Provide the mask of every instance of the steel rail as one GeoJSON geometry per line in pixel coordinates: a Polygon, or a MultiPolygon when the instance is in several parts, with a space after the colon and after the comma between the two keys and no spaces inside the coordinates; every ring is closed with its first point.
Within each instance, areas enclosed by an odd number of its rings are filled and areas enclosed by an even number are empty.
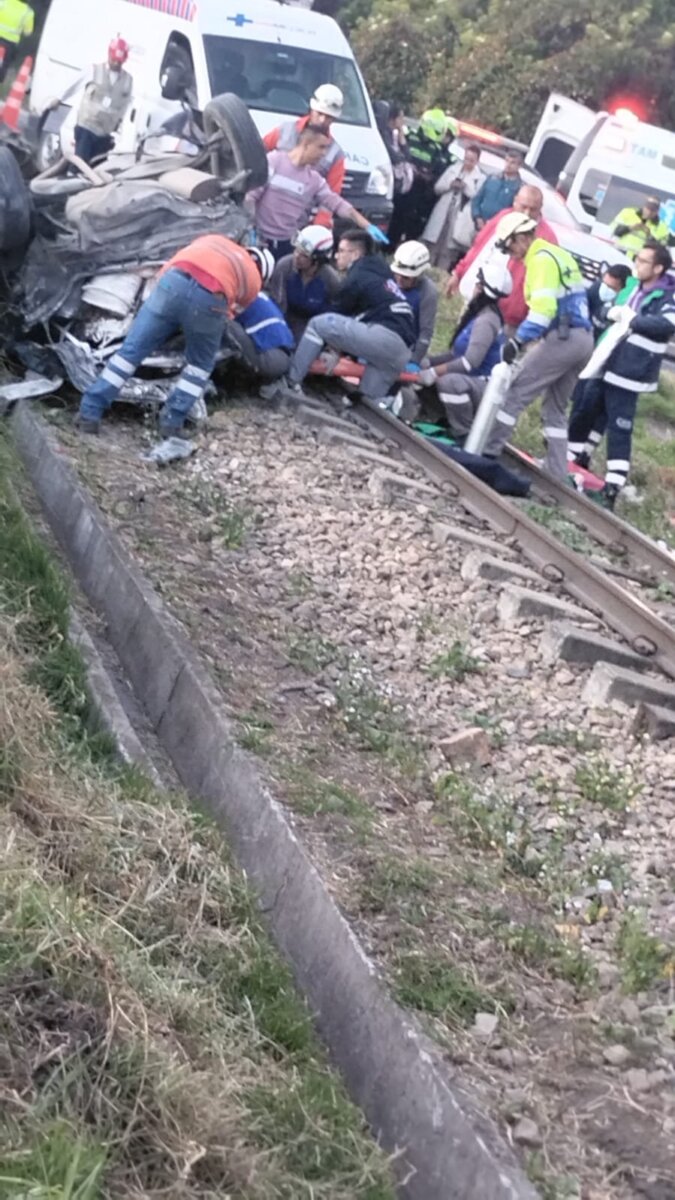
{"type": "Polygon", "coordinates": [[[406,461],[422,470],[468,511],[508,537],[517,539],[524,554],[539,570],[548,582],[559,585],[613,629],[638,653],[649,658],[668,676],[675,679],[675,630],[641,601],[561,542],[509,500],[495,492],[419,434],[371,401],[362,401],[355,414],[369,427],[395,444],[406,461]]]}
{"type": "Polygon", "coordinates": [[[554,499],[561,507],[577,516],[586,530],[595,538],[617,553],[628,556],[649,568],[658,578],[675,585],[675,557],[660,548],[646,536],[613,513],[600,507],[585,496],[575,491],[567,484],[553,479],[536,464],[528,461],[513,447],[507,447],[505,452],[510,466],[525,474],[541,491],[554,499]]]}

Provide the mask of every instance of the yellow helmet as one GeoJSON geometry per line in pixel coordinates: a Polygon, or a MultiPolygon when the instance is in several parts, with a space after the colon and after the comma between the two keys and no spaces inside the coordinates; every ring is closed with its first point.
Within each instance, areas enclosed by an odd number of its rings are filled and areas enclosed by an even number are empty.
{"type": "Polygon", "coordinates": [[[440,107],[425,110],[420,119],[420,128],[423,134],[430,140],[439,143],[442,141],[449,129],[449,120],[445,113],[440,107]]]}

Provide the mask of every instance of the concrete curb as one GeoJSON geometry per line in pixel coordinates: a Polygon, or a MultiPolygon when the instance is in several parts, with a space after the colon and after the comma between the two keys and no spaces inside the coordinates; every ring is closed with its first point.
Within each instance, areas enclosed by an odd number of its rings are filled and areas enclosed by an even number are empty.
{"type": "Polygon", "coordinates": [[[478,1112],[471,1098],[451,1076],[438,1050],[414,1021],[393,1002],[306,855],[283,810],[262,785],[252,759],[240,749],[217,692],[194,655],[184,633],[131,562],[94,503],[78,483],[43,422],[23,403],[11,417],[15,443],[52,527],[85,594],[107,621],[109,638],[185,788],[202,801],[225,830],[240,863],[258,893],[271,930],[315,1016],[318,1029],[343,1075],[353,1099],[362,1107],[376,1135],[388,1151],[404,1149],[396,1163],[405,1200],[538,1200],[493,1124],[478,1112]]]}

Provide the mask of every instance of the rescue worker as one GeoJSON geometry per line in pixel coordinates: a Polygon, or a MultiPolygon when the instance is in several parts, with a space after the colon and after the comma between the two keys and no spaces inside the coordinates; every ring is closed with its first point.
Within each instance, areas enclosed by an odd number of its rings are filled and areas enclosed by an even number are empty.
{"type": "Polygon", "coordinates": [[[264,385],[276,380],[287,374],[295,344],[293,335],[279,307],[269,295],[262,290],[256,298],[231,321],[227,323],[225,331],[225,342],[233,348],[244,365],[261,378],[264,385]]]}
{"type": "MultiPolygon", "coordinates": [[[[603,334],[611,324],[608,315],[611,306],[616,304],[618,295],[626,285],[631,273],[630,268],[623,264],[616,264],[605,269],[600,277],[587,287],[587,297],[594,341],[596,345],[603,334]]],[[[579,379],[573,392],[570,419],[570,428],[578,413],[592,398],[590,393],[602,384],[596,379],[579,379]]],[[[601,442],[605,428],[604,421],[600,421],[588,435],[588,441],[595,447],[601,442]]],[[[585,455],[576,459],[578,465],[588,468],[589,461],[584,461],[585,455]]],[[[568,457],[574,457],[572,445],[568,443],[568,457]]]]}
{"type": "Polygon", "coordinates": [[[20,43],[34,33],[34,10],[23,0],[0,0],[0,82],[3,80],[9,68],[14,65],[18,54],[20,43]]]}
{"type": "MultiPolygon", "coordinates": [[[[450,273],[447,286],[447,296],[455,295],[459,290],[460,282],[480,256],[481,263],[489,258],[489,252],[494,246],[497,228],[502,217],[509,212],[522,213],[537,221],[536,236],[557,246],[557,238],[555,232],[542,217],[543,194],[540,188],[534,185],[523,185],[515,195],[512,208],[498,214],[485,223],[470,249],[450,273]]],[[[506,335],[510,335],[525,318],[527,310],[524,292],[525,270],[524,263],[511,257],[507,265],[513,279],[511,293],[499,303],[504,319],[506,335]]]]}
{"type": "Polygon", "coordinates": [[[519,414],[543,392],[542,417],[547,448],[544,466],[555,478],[565,480],[567,476],[567,407],[579,373],[589,358],[593,348],[590,317],[583,278],[574,258],[569,252],[536,236],[536,221],[516,212],[502,217],[497,230],[497,247],[505,253],[524,262],[525,270],[525,296],[529,312],[513,336],[506,341],[502,354],[503,360],[512,365],[525,346],[535,343],[527,354],[507,396],[485,448],[486,455],[497,456],[515,427],[519,414]]]}
{"type": "MultiPolygon", "coordinates": [[[[330,190],[340,197],[342,191],[345,173],[345,155],[331,132],[331,125],[343,115],[344,99],[341,89],[334,84],[326,83],[317,87],[309,103],[309,113],[302,117],[273,128],[262,138],[267,152],[275,150],[288,151],[297,145],[302,132],[309,126],[322,131],[328,139],[324,154],[316,165],[316,169],[326,181],[330,190]]],[[[331,226],[331,214],[324,210],[316,214],[315,223],[331,226]]]]}
{"type": "Polygon", "coordinates": [[[417,128],[407,133],[406,142],[408,160],[415,174],[409,191],[395,194],[393,214],[389,229],[390,243],[395,247],[400,241],[420,238],[435,202],[434,185],[452,161],[449,145],[457,131],[457,125],[440,107],[424,111],[417,128]]]}
{"type": "Polygon", "coordinates": [[[300,230],[296,237],[292,254],[284,257],[277,262],[269,286],[269,294],[279,306],[296,340],[301,337],[309,320],[314,316],[329,311],[340,284],[339,276],[330,263],[333,253],[333,233],[321,225],[311,224],[300,230]]]}
{"type": "Polygon", "coordinates": [[[519,150],[509,150],[505,156],[503,172],[499,175],[488,175],[471,203],[472,215],[478,232],[493,217],[513,204],[514,197],[521,187],[523,182],[519,172],[524,162],[524,156],[519,150]]]}
{"type": "Polygon", "coordinates": [[[161,270],[157,284],[139,311],[120,349],[113,354],[97,379],[82,396],[77,422],[80,432],[98,434],[102,418],[140,363],[179,331],[185,338],[185,366],[166,402],[160,417],[160,433],[164,436],[185,436],[185,418],[196,401],[202,398],[219,352],[227,321],[251,304],[271,275],[273,260],[269,251],[256,247],[244,248],[223,235],[209,234],[198,238],[175,254],[161,270]]]}
{"type": "Polygon", "coordinates": [[[316,168],[325,154],[329,141],[327,134],[308,125],[300,134],[296,145],[290,151],[274,150],[268,154],[269,173],[267,184],[248,193],[245,204],[254,217],[258,233],[277,260],[292,252],[294,238],[299,228],[305,225],[315,204],[322,205],[334,214],[344,217],[369,233],[373,240],[386,245],[388,238],[377,226],[373,225],[347,201],[334,193],[316,168]]]}
{"type": "Polygon", "coordinates": [[[408,360],[415,341],[413,310],[396,284],[390,270],[382,256],[374,252],[374,244],[368,233],[361,230],[348,230],[341,236],[336,254],[337,269],[346,273],[334,301],[334,311],[311,319],[293,357],[286,392],[292,398],[302,401],[302,382],[325,345],[336,351],[345,353],[364,362],[365,368],[360,385],[361,394],[372,399],[386,396],[408,360]]]}
{"type": "Polygon", "coordinates": [[[415,327],[416,340],[412,350],[411,359],[405,369],[409,371],[417,371],[426,360],[434,331],[438,305],[438,289],[426,273],[431,266],[429,249],[422,243],[415,240],[399,244],[390,267],[394,278],[412,309],[415,327]]]}
{"type": "Polygon", "coordinates": [[[131,75],[122,68],[129,56],[129,44],[119,36],[110,41],[107,62],[94,65],[89,72],[77,79],[66,91],[60,100],[54,100],[48,107],[53,108],[67,101],[84,86],[74,131],[75,141],[75,154],[89,164],[96,158],[105,156],[115,144],[112,136],[123,120],[132,98],[133,81],[131,75]]]}
{"type": "Polygon", "coordinates": [[[503,256],[497,256],[479,269],[474,294],[461,317],[448,352],[432,357],[430,367],[420,372],[419,379],[423,385],[436,387],[438,399],[442,405],[446,422],[452,434],[459,439],[468,435],[493,367],[499,362],[504,341],[503,332],[503,318],[499,308],[499,301],[511,293],[512,279],[503,256]]]}
{"type": "Polygon", "coordinates": [[[649,241],[654,241],[667,246],[670,235],[669,227],[660,217],[660,202],[658,198],[648,196],[640,206],[628,206],[621,210],[614,219],[610,227],[614,243],[619,248],[630,258],[634,259],[639,250],[649,241]]]}
{"type": "Polygon", "coordinates": [[[604,364],[598,380],[589,380],[594,386],[585,393],[585,402],[574,414],[569,427],[569,447],[573,460],[579,465],[587,467],[597,442],[591,435],[607,425],[607,460],[604,486],[597,499],[611,511],[627,478],[630,466],[633,422],[640,393],[656,392],[661,367],[668,343],[675,333],[675,277],[669,274],[673,265],[671,253],[659,242],[648,242],[638,252],[634,261],[634,273],[608,313],[609,321],[622,320],[626,333],[604,364]]]}

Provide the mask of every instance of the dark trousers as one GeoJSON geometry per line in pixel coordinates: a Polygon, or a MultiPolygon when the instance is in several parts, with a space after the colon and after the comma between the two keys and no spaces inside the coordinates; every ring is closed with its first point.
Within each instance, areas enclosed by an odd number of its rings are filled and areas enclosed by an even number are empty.
{"type": "Polygon", "coordinates": [[[591,452],[598,443],[605,428],[607,435],[607,459],[606,482],[620,487],[625,484],[629,472],[632,443],[632,432],[639,393],[622,388],[599,379],[589,381],[578,406],[572,413],[568,432],[570,449],[581,447],[591,452]]]}
{"type": "Polygon", "coordinates": [[[13,64],[17,56],[19,45],[8,41],[0,37],[0,49],[4,49],[4,56],[0,65],[0,82],[3,81],[7,72],[13,64]]]}
{"type": "Polygon", "coordinates": [[[99,135],[80,125],[76,125],[74,130],[75,140],[75,154],[87,163],[91,163],[96,158],[106,155],[113,145],[113,139],[108,135],[99,135]]]}

